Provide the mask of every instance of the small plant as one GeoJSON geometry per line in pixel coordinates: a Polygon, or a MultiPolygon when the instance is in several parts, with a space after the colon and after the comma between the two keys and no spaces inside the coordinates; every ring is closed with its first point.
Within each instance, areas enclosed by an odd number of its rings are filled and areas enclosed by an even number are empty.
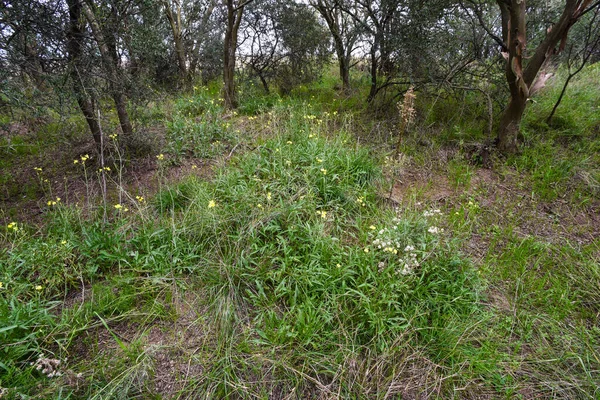
{"type": "Polygon", "coordinates": [[[399,156],[403,138],[408,130],[410,129],[413,124],[416,115],[415,104],[416,95],[414,91],[414,87],[410,86],[408,90],[404,93],[403,101],[396,104],[399,114],[398,135],[398,139],[396,147],[395,157],[399,156]]]}

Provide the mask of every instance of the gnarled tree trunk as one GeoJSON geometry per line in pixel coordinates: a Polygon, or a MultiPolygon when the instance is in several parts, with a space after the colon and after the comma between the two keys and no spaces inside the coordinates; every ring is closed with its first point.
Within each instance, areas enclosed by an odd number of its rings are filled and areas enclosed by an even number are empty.
{"type": "Polygon", "coordinates": [[[510,153],[517,151],[517,141],[520,125],[531,87],[539,71],[550,56],[561,51],[564,47],[569,29],[583,15],[588,11],[591,0],[567,0],[560,18],[547,34],[545,38],[534,51],[526,67],[522,65],[527,42],[526,29],[526,15],[527,9],[525,0],[496,0],[501,11],[503,40],[508,52],[506,71],[506,76],[511,96],[508,106],[505,110],[501,119],[497,135],[499,151],[510,153]],[[559,43],[559,48],[555,49],[559,43]]]}

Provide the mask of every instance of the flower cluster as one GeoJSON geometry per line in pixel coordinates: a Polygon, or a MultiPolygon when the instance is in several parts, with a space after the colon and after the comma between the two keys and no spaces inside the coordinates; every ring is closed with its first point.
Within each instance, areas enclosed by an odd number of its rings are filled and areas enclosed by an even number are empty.
{"type": "Polygon", "coordinates": [[[139,196],[135,196],[136,200],[140,203],[146,202],[145,201],[144,197],[137,195],[139,196]]]}
{"type": "Polygon", "coordinates": [[[56,197],[56,200],[51,200],[47,201],[47,205],[50,206],[54,206],[58,204],[61,200],[61,198],[60,197],[56,197]]]}
{"type": "Polygon", "coordinates": [[[160,153],[162,154],[159,154],[155,157],[160,161],[164,160],[164,154],[160,153]]]}
{"type": "Polygon", "coordinates": [[[100,173],[102,173],[104,171],[110,172],[111,170],[111,168],[107,166],[107,167],[100,168],[98,171],[100,173]]]}
{"type": "Polygon", "coordinates": [[[32,362],[29,364],[49,378],[51,378],[63,375],[59,370],[61,362],[60,360],[47,358],[40,355],[38,359],[34,362],[32,362]]]}
{"type": "Polygon", "coordinates": [[[7,227],[8,230],[18,231],[19,229],[19,228],[16,222],[12,222],[8,224],[7,227]]]}
{"type": "Polygon", "coordinates": [[[87,154],[84,155],[79,158],[81,159],[76,159],[72,162],[75,164],[77,164],[81,161],[82,164],[86,164],[84,163],[91,157],[87,154]]]}
{"type": "Polygon", "coordinates": [[[426,210],[423,214],[424,217],[432,217],[437,216],[442,214],[440,210],[439,209],[435,209],[433,210],[426,210]]]}
{"type": "Polygon", "coordinates": [[[317,211],[317,215],[319,215],[322,219],[326,219],[327,217],[327,212],[325,211],[317,211]]]}
{"type": "Polygon", "coordinates": [[[397,271],[402,275],[407,275],[413,272],[415,268],[419,267],[419,263],[417,259],[417,254],[413,252],[415,249],[414,247],[409,245],[404,249],[406,256],[404,259],[400,259],[400,263],[403,264],[402,270],[397,271]]]}
{"type": "Polygon", "coordinates": [[[120,211],[126,212],[130,210],[126,207],[122,207],[124,206],[120,204],[116,204],[115,203],[114,208],[120,211]]]}
{"type": "Polygon", "coordinates": [[[364,197],[359,197],[356,199],[356,203],[361,206],[363,207],[367,206],[366,205],[364,201],[364,197]]]}
{"type": "Polygon", "coordinates": [[[444,232],[444,230],[443,228],[439,228],[435,226],[432,226],[428,228],[428,232],[435,235],[444,232]]]}
{"type": "MultiPolygon", "coordinates": [[[[377,232],[371,232],[370,235],[376,235],[372,242],[372,246],[383,253],[388,254],[397,258],[397,262],[400,267],[395,273],[405,275],[411,274],[416,268],[420,266],[419,257],[414,245],[410,244],[405,244],[406,239],[401,238],[398,229],[398,225],[394,225],[390,228],[385,228],[381,229],[377,232]]],[[[385,263],[379,262],[379,270],[382,271],[385,267],[385,263]]],[[[393,218],[394,224],[399,222],[399,218],[393,218]]],[[[369,227],[373,231],[376,229],[374,225],[369,227]]]]}

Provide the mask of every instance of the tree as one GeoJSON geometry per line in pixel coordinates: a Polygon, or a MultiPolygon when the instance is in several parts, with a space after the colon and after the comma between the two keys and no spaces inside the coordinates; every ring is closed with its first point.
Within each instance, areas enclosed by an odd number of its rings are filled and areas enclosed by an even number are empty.
{"type": "Polygon", "coordinates": [[[251,75],[257,76],[261,81],[265,92],[269,93],[269,81],[277,81],[280,91],[286,94],[296,85],[314,80],[321,72],[324,64],[330,59],[330,42],[326,30],[320,23],[313,9],[307,5],[293,2],[285,2],[274,0],[264,0],[249,6],[242,30],[245,34],[240,40],[245,43],[244,50],[241,54],[245,64],[250,70],[251,75]]]}
{"type": "Polygon", "coordinates": [[[40,91],[45,92],[49,87],[49,78],[61,69],[63,56],[60,45],[63,35],[62,28],[64,15],[60,9],[60,0],[51,0],[45,1],[31,0],[29,1],[0,1],[0,77],[5,79],[9,77],[13,79],[20,78],[22,82],[19,86],[23,89],[32,85],[40,91]]]}
{"type": "Polygon", "coordinates": [[[520,128],[520,124],[529,96],[529,90],[540,70],[549,57],[560,52],[565,46],[569,30],[577,21],[593,7],[600,7],[600,1],[590,6],[592,0],[567,0],[557,21],[547,31],[546,36],[542,39],[533,52],[527,53],[527,14],[532,10],[527,7],[525,0],[496,0],[501,13],[502,27],[502,41],[508,51],[505,72],[510,92],[510,100],[501,118],[497,137],[499,150],[506,153],[511,153],[517,151],[517,139],[520,128]],[[527,65],[524,60],[528,60],[527,65]]]}
{"type": "Polygon", "coordinates": [[[570,44],[566,61],[568,72],[568,76],[564,83],[559,96],[551,112],[545,121],[550,124],[552,119],[564,96],[571,79],[575,77],[581,71],[591,58],[595,51],[600,48],[600,7],[598,7],[587,22],[583,31],[582,37],[578,42],[570,44]],[[581,44],[578,49],[576,44],[581,44]]]}
{"type": "Polygon", "coordinates": [[[164,12],[169,24],[172,34],[181,82],[189,81],[190,75],[197,66],[197,59],[192,56],[197,53],[205,35],[209,21],[212,15],[216,5],[216,0],[202,1],[184,1],[183,3],[179,0],[162,0],[164,12]]]}
{"type": "MultiPolygon", "coordinates": [[[[361,33],[362,29],[361,25],[347,13],[343,11],[344,8],[352,10],[353,6],[349,1],[339,0],[311,0],[310,3],[319,13],[326,23],[332,36],[338,62],[340,78],[342,82],[343,91],[347,91],[350,87],[349,72],[351,64],[351,57],[361,33]]],[[[354,15],[357,15],[356,10],[353,10],[354,15]]]]}
{"type": "Polygon", "coordinates": [[[354,0],[355,9],[337,0],[343,10],[354,18],[364,30],[369,49],[370,78],[371,82],[368,101],[372,101],[381,89],[401,84],[414,83],[417,74],[425,75],[429,67],[428,62],[423,56],[429,53],[430,38],[437,25],[444,23],[442,16],[448,1],[444,0],[434,0],[426,2],[411,0],[380,0],[374,1],[354,0]],[[409,79],[396,80],[397,76],[403,76],[409,79]],[[380,83],[379,77],[385,78],[380,83]]]}
{"type": "Polygon", "coordinates": [[[175,48],[175,52],[182,81],[186,81],[188,72],[187,69],[186,53],[183,41],[182,10],[179,0],[172,0],[172,4],[170,0],[163,0],[163,4],[166,16],[169,22],[172,31],[175,48]],[[173,11],[173,4],[175,8],[173,11]]]}
{"type": "Polygon", "coordinates": [[[223,90],[224,96],[225,108],[229,109],[233,109],[237,107],[237,95],[235,85],[235,73],[236,55],[238,43],[238,37],[239,29],[243,16],[244,8],[254,0],[225,0],[226,12],[226,28],[224,40],[223,65],[223,78],[224,86],[223,90]]]}
{"type": "MultiPolygon", "coordinates": [[[[116,46],[116,38],[113,36],[116,28],[114,20],[104,24],[104,28],[100,25],[92,8],[86,1],[81,1],[81,9],[91,29],[94,38],[100,52],[101,60],[108,83],[110,94],[114,101],[122,133],[128,138],[132,135],[133,131],[127,110],[127,101],[124,89],[125,84],[123,74],[120,65],[120,60],[116,46]]],[[[114,4],[110,14],[113,19],[116,12],[114,4]]]]}
{"type": "Polygon", "coordinates": [[[85,88],[82,73],[82,55],[84,44],[84,27],[82,21],[82,5],[80,0],[67,0],[68,11],[69,15],[69,24],[67,30],[67,49],[69,64],[70,75],[76,99],[80,109],[86,120],[91,132],[96,145],[99,151],[102,143],[101,132],[100,126],[97,118],[95,105],[85,88]]]}

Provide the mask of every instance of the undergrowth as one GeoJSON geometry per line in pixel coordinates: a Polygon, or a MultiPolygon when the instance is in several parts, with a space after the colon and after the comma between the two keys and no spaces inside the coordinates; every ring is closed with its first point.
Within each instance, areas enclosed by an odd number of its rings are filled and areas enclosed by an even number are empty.
{"type": "MultiPolygon", "coordinates": [[[[419,107],[420,118],[452,121],[440,130],[415,128],[401,144],[401,157],[393,159],[391,145],[398,143],[393,130],[372,121],[357,121],[355,97],[338,98],[327,79],[317,85],[298,87],[290,98],[262,94],[256,85],[243,88],[239,113],[223,113],[216,90],[199,88],[169,103],[170,111],[149,109],[146,114],[164,117],[166,144],[157,157],[156,193],[145,198],[120,186],[118,203],[109,199],[93,209],[61,201],[47,191],[41,226],[10,221],[0,232],[0,394],[10,398],[334,398],[592,398],[597,397],[600,336],[597,323],[600,281],[597,238],[589,237],[589,229],[564,219],[566,213],[586,212],[597,203],[597,117],[575,118],[569,109],[581,117],[598,96],[586,82],[598,72],[593,69],[571,88],[583,92],[578,103],[562,105],[553,125],[544,126],[539,117],[553,100],[554,88],[529,107],[524,126],[526,147],[503,163],[493,158],[496,178],[487,177],[468,152],[466,139],[487,121],[461,122],[443,110],[455,109],[455,99],[419,107]],[[174,183],[165,179],[170,164],[181,165],[188,158],[208,158],[228,152],[209,181],[193,170],[174,183]],[[356,143],[356,132],[380,132],[382,155],[356,143]]],[[[465,96],[461,108],[467,112],[477,97],[465,96]]]]}

